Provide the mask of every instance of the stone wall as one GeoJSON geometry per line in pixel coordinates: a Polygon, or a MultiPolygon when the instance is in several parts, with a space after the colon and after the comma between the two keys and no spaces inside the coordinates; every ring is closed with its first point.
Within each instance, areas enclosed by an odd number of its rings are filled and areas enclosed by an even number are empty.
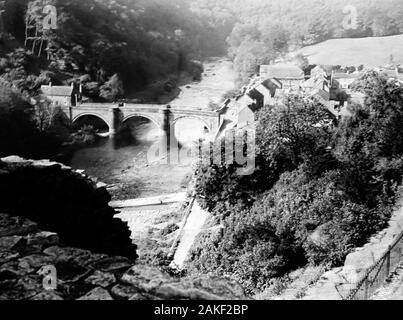
{"type": "MultiPolygon", "coordinates": [[[[357,248],[347,256],[343,267],[335,268],[325,273],[317,283],[309,289],[304,299],[309,300],[340,300],[345,297],[360,279],[364,276],[366,271],[376,263],[386,252],[403,230],[403,189],[399,188],[400,199],[396,204],[396,208],[389,222],[389,226],[372,237],[364,247],[357,248]]],[[[403,258],[403,254],[399,257],[393,257],[398,260],[403,258]]]]}
{"type": "Polygon", "coordinates": [[[104,185],[96,182],[83,174],[61,164],[47,161],[30,161],[15,157],[0,159],[0,212],[6,212],[12,215],[25,217],[37,223],[42,230],[47,230],[57,233],[60,238],[60,242],[66,245],[89,250],[93,252],[124,256],[132,259],[136,259],[136,246],[131,242],[128,225],[115,217],[117,213],[109,204],[111,198],[104,185]]]}
{"type": "Polygon", "coordinates": [[[0,214],[0,300],[116,300],[201,299],[211,300],[218,299],[245,299],[244,291],[236,282],[216,277],[197,277],[181,279],[172,278],[155,268],[141,265],[133,265],[132,261],[127,258],[102,254],[94,254],[89,251],[60,245],[58,235],[54,233],[41,231],[37,224],[23,217],[17,217],[5,214],[0,214]],[[43,285],[50,265],[56,272],[54,279],[56,286],[52,289],[43,285]]]}

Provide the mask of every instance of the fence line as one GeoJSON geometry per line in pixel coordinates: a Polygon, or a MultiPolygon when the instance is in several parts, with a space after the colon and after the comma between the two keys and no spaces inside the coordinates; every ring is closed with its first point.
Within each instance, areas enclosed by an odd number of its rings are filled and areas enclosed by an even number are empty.
{"type": "Polygon", "coordinates": [[[385,254],[371,267],[367,269],[367,270],[363,277],[354,286],[343,299],[346,300],[368,300],[385,282],[396,269],[402,261],[403,243],[403,231],[389,247],[385,254]]]}

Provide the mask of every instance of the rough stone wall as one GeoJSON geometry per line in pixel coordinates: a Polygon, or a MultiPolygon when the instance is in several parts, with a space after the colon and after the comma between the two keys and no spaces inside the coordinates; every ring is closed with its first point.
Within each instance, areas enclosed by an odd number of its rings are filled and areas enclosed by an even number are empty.
{"type": "Polygon", "coordinates": [[[23,217],[17,217],[5,214],[0,214],[0,300],[145,300],[168,299],[245,299],[244,291],[236,282],[216,277],[200,277],[180,279],[172,278],[155,268],[134,264],[129,258],[96,254],[86,250],[69,247],[64,247],[59,244],[59,236],[55,233],[40,231],[37,224],[23,217]],[[43,285],[48,265],[56,269],[56,288],[50,290],[43,285]]]}
{"type": "Polygon", "coordinates": [[[15,157],[0,159],[0,212],[6,212],[12,215],[25,217],[37,223],[41,229],[55,232],[59,235],[61,243],[65,245],[87,249],[93,252],[124,256],[132,259],[136,259],[136,247],[130,239],[130,232],[127,224],[114,216],[118,213],[109,204],[111,198],[104,185],[96,182],[83,174],[61,164],[47,161],[30,161],[15,157]]]}

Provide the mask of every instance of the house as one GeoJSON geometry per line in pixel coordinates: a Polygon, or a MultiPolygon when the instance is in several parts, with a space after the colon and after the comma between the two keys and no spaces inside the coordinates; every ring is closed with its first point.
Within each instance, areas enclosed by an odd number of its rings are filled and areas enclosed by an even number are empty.
{"type": "Polygon", "coordinates": [[[303,88],[307,91],[309,92],[321,90],[323,91],[330,92],[330,80],[325,70],[324,70],[319,66],[318,66],[311,70],[311,74],[310,78],[303,83],[303,88]]]}
{"type": "Polygon", "coordinates": [[[338,73],[334,72],[332,73],[331,82],[331,87],[333,88],[337,88],[345,90],[350,90],[354,82],[360,78],[360,77],[364,74],[359,72],[351,73],[338,73]]]}
{"type": "Polygon", "coordinates": [[[261,65],[259,75],[262,80],[269,80],[276,81],[281,87],[280,89],[284,91],[284,92],[288,92],[300,89],[302,85],[305,80],[305,75],[302,69],[292,64],[281,63],[274,65],[261,65]]]}
{"type": "Polygon", "coordinates": [[[252,105],[245,106],[245,107],[238,111],[237,127],[238,129],[242,129],[249,126],[254,124],[256,120],[256,119],[255,115],[258,110],[258,108],[256,104],[252,104],[252,105]]]}
{"type": "Polygon", "coordinates": [[[76,106],[80,102],[82,91],[81,84],[79,89],[77,89],[73,82],[70,86],[53,86],[51,82],[49,85],[41,85],[41,91],[42,95],[48,99],[56,106],[76,106]]]}
{"type": "Polygon", "coordinates": [[[389,79],[399,79],[400,75],[399,76],[398,68],[388,69],[390,68],[379,68],[374,70],[385,76],[389,79]]]}

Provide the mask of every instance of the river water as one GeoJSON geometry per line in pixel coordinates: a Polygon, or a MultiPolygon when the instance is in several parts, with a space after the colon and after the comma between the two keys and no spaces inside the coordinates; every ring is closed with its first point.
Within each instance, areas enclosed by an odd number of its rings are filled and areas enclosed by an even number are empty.
{"type": "MultiPolygon", "coordinates": [[[[192,172],[191,163],[169,165],[151,162],[147,154],[153,144],[161,138],[161,132],[154,124],[143,118],[134,118],[130,123],[130,135],[133,141],[120,145],[111,139],[105,138],[93,146],[77,151],[70,163],[73,168],[83,170],[91,176],[110,185],[110,191],[115,199],[126,199],[152,196],[183,191],[187,188],[192,172]]],[[[169,104],[174,107],[181,107],[208,110],[211,103],[217,104],[221,102],[224,93],[235,88],[236,74],[232,67],[231,62],[221,59],[216,59],[204,64],[205,70],[202,81],[189,84],[181,88],[181,94],[169,104]]],[[[187,119],[180,119],[176,125],[176,137],[185,148],[190,147],[195,140],[205,137],[206,133],[203,124],[197,120],[187,119]]]]}

